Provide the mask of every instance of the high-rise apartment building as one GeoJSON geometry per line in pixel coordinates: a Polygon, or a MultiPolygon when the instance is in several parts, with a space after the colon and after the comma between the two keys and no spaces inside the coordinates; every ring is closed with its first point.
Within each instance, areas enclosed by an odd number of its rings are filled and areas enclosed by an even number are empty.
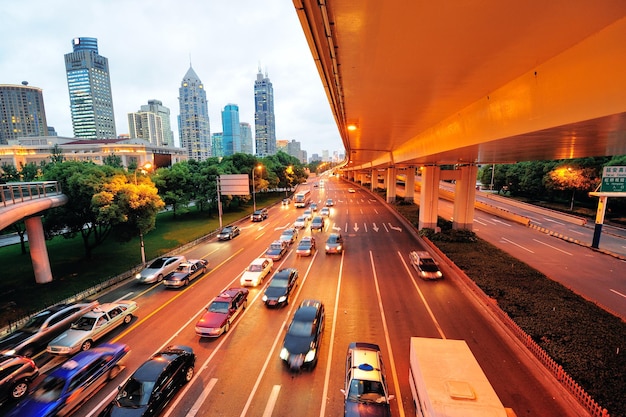
{"type": "Polygon", "coordinates": [[[158,146],[166,146],[164,138],[163,125],[161,116],[157,115],[156,113],[144,111],[133,113],[128,113],[129,137],[132,138],[138,138],[146,140],[152,144],[158,146]]]}
{"type": "Polygon", "coordinates": [[[108,59],[98,54],[97,38],[81,37],[72,39],[73,52],[65,54],[65,63],[70,101],[70,108],[74,134],[75,138],[98,139],[116,138],[116,133],[110,77],[109,72],[108,59]]]}
{"type": "Polygon", "coordinates": [[[241,142],[241,152],[247,154],[253,155],[253,142],[251,125],[246,122],[240,122],[241,142]]]}
{"type": "Polygon", "coordinates": [[[42,89],[34,87],[29,87],[27,82],[23,82],[22,85],[0,85],[0,144],[8,145],[8,140],[16,139],[19,137],[48,136],[48,129],[45,112],[42,89]]]}
{"type": "Polygon", "coordinates": [[[143,105],[139,108],[141,112],[149,112],[154,113],[161,117],[163,136],[163,145],[168,146],[175,146],[173,132],[171,127],[170,110],[168,107],[164,106],[160,100],[156,100],[152,99],[154,100],[149,100],[147,105],[143,105]]]}
{"type": "Polygon", "coordinates": [[[222,120],[223,134],[222,139],[224,156],[232,155],[235,153],[241,153],[241,135],[239,117],[239,107],[235,104],[227,104],[222,111],[222,120]]]}
{"type": "Polygon", "coordinates": [[[179,135],[181,147],[186,148],[188,153],[188,158],[200,161],[205,160],[211,156],[211,143],[210,126],[208,108],[208,104],[203,84],[191,66],[182,80],[179,90],[179,99],[180,113],[178,117],[179,135]]]}
{"type": "Polygon", "coordinates": [[[255,105],[255,139],[256,155],[261,157],[276,154],[276,136],[275,127],[274,104],[273,87],[267,75],[263,76],[260,67],[254,87],[255,105]]]}

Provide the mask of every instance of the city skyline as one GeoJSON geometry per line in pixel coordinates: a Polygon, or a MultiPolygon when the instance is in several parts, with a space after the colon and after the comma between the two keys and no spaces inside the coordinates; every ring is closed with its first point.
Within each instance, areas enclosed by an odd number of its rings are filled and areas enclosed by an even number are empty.
{"type": "MultiPolygon", "coordinates": [[[[155,4],[146,9],[145,3],[131,0],[127,2],[96,0],[86,3],[70,0],[60,0],[58,7],[44,14],[34,12],[47,4],[39,0],[26,0],[19,4],[4,3],[1,10],[5,18],[0,30],[0,64],[1,84],[20,85],[22,81],[28,81],[29,85],[42,89],[48,122],[60,136],[73,137],[63,56],[71,49],[70,41],[77,37],[97,37],[99,51],[109,62],[117,135],[128,133],[127,114],[134,112],[149,100],[158,100],[171,110],[172,119],[178,115],[178,89],[181,77],[191,64],[205,84],[212,130],[218,129],[222,109],[230,102],[240,107],[240,121],[254,125],[254,81],[259,66],[271,78],[275,91],[276,139],[298,140],[310,154],[321,154],[322,150],[343,153],[343,146],[319,76],[292,3],[276,0],[259,3],[251,0],[242,0],[235,3],[224,0],[205,2],[182,0],[175,5],[155,4]],[[190,8],[198,22],[188,21],[190,8]]],[[[176,142],[180,146],[176,121],[171,120],[176,142]]]]}

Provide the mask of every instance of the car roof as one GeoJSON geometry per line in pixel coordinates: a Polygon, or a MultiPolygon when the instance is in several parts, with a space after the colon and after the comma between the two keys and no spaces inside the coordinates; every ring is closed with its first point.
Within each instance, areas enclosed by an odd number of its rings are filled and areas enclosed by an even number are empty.
{"type": "Polygon", "coordinates": [[[103,303],[105,304],[101,304],[90,311],[84,314],[83,317],[99,317],[103,313],[107,312],[116,307],[120,307],[120,304],[116,303],[103,303]]]}
{"type": "MultiPolygon", "coordinates": [[[[266,261],[269,259],[267,258],[261,257],[253,260],[250,265],[261,265],[266,261]]],[[[280,244],[279,240],[278,243],[280,244]]]]}
{"type": "Polygon", "coordinates": [[[242,290],[238,288],[231,288],[227,290],[226,290],[221,293],[216,297],[215,297],[214,301],[229,301],[237,295],[242,290]]]}
{"type": "Polygon", "coordinates": [[[114,344],[104,344],[85,351],[81,351],[70,359],[66,360],[63,364],[55,368],[50,372],[50,376],[69,378],[78,373],[86,366],[92,363],[104,355],[110,354],[118,347],[114,344]]]}
{"type": "Polygon", "coordinates": [[[352,362],[350,365],[353,371],[353,377],[356,379],[363,380],[382,381],[382,374],[379,354],[380,350],[378,346],[374,344],[354,342],[350,344],[349,348],[352,352],[352,362]]]}
{"type": "Polygon", "coordinates": [[[293,273],[297,272],[297,270],[293,268],[285,268],[278,271],[274,274],[274,277],[280,277],[282,278],[284,276],[288,277],[291,273],[293,273]]]}

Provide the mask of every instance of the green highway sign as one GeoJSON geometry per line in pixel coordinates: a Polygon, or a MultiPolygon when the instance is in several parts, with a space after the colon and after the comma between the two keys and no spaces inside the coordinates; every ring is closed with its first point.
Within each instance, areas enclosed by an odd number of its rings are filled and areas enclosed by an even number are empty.
{"type": "Polygon", "coordinates": [[[602,184],[601,182],[600,192],[626,192],[626,166],[609,166],[603,168],[602,184]]]}

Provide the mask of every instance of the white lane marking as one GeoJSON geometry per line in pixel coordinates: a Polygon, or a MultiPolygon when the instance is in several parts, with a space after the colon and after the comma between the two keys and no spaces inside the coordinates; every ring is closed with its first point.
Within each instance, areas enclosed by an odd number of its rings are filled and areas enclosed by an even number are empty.
{"type": "Polygon", "coordinates": [[[566,251],[560,249],[556,247],[540,241],[536,239],[532,239],[536,242],[540,244],[544,245],[561,252],[568,255],[573,256],[573,254],[566,251]]]}
{"type": "Polygon", "coordinates": [[[584,233],[573,229],[568,229],[570,232],[575,233],[580,235],[584,235],[584,233]]]}
{"type": "Polygon", "coordinates": [[[195,417],[200,408],[216,384],[218,380],[217,378],[212,378],[209,382],[206,388],[203,389],[201,395],[200,395],[186,415],[186,417],[195,417]]]}
{"type": "Polygon", "coordinates": [[[369,231],[368,230],[367,227],[367,225],[368,224],[364,223],[365,232],[369,231]]]}
{"type": "Polygon", "coordinates": [[[383,227],[385,228],[386,232],[389,232],[389,230],[384,222],[383,224],[382,222],[383,227]]]}
{"type": "Polygon", "coordinates": [[[477,221],[477,219],[483,220],[482,221],[486,224],[495,224],[495,223],[492,219],[488,218],[481,217],[477,217],[473,220],[477,221]]]}
{"type": "Polygon", "coordinates": [[[479,220],[475,218],[474,221],[475,222],[485,226],[488,224],[486,223],[484,223],[479,220]]]}
{"type": "Polygon", "coordinates": [[[511,224],[509,224],[500,220],[496,219],[492,220],[497,223],[499,223],[506,226],[511,227],[511,224]]]}
{"type": "Polygon", "coordinates": [[[400,414],[400,417],[405,417],[402,401],[402,398],[394,357],[389,334],[389,331],[382,301],[382,297],[380,292],[380,288],[376,272],[372,251],[369,250],[371,267],[373,272],[375,286],[377,294],[379,309],[381,316],[386,342],[389,352],[391,369],[395,387],[397,401],[400,414]]]}
{"type": "Polygon", "coordinates": [[[263,414],[263,417],[271,417],[274,408],[276,403],[281,386],[279,385],[274,385],[263,414]]]}
{"type": "Polygon", "coordinates": [[[377,209],[374,209],[376,215],[377,213],[378,215],[378,213],[377,209]]]}
{"type": "Polygon", "coordinates": [[[324,417],[327,402],[329,385],[331,362],[332,364],[332,353],[336,331],[338,308],[342,278],[344,255],[345,252],[342,252],[335,298],[333,317],[329,347],[330,346],[327,358],[327,364],[326,366],[324,383],[320,413],[320,417],[324,417]]]}
{"type": "Polygon", "coordinates": [[[514,245],[531,253],[535,253],[535,252],[529,249],[514,242],[503,237],[502,236],[502,240],[503,240],[514,245]]]}
{"type": "Polygon", "coordinates": [[[618,291],[611,289],[610,290],[610,291],[622,297],[626,298],[626,294],[624,294],[618,291]]]}
{"type": "Polygon", "coordinates": [[[553,219],[547,218],[544,217],[544,220],[561,225],[565,225],[565,223],[560,222],[553,219]]]}

